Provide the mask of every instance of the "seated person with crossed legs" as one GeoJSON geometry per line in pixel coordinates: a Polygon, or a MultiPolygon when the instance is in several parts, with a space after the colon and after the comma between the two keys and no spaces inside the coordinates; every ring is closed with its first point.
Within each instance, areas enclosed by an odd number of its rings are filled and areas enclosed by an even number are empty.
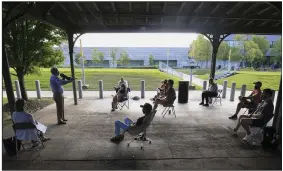
{"type": "MultiPolygon", "coordinates": [[[[12,117],[14,124],[21,123],[30,123],[35,125],[35,127],[38,123],[33,117],[32,115],[24,111],[24,107],[26,104],[26,102],[22,99],[18,99],[15,103],[15,112],[13,112],[12,117]]],[[[16,131],[16,135],[18,140],[31,140],[33,147],[37,146],[38,145],[38,141],[37,134],[38,134],[37,129],[21,129],[23,130],[18,130],[16,131]]],[[[43,142],[50,140],[50,138],[45,137],[41,131],[40,130],[39,135],[43,142]]]]}
{"type": "Polygon", "coordinates": [[[173,103],[176,98],[176,93],[173,87],[174,83],[174,81],[170,79],[168,81],[168,87],[166,91],[167,92],[165,96],[163,97],[156,98],[155,103],[154,101],[154,106],[153,110],[156,110],[159,104],[164,105],[169,105],[173,103]]]}
{"type": "Polygon", "coordinates": [[[216,97],[218,93],[218,88],[216,82],[215,84],[212,78],[210,78],[209,81],[209,89],[207,91],[203,91],[202,94],[202,102],[198,105],[209,106],[208,102],[208,98],[211,97],[216,97]],[[204,97],[206,101],[206,104],[204,104],[204,97]]]}
{"type": "Polygon", "coordinates": [[[112,136],[111,141],[114,142],[120,141],[124,139],[124,135],[126,131],[130,128],[137,127],[141,126],[144,122],[144,118],[150,114],[152,110],[152,105],[148,104],[150,103],[145,103],[142,107],[141,105],[144,116],[140,117],[136,122],[134,122],[128,118],[125,118],[125,123],[124,123],[120,121],[119,120],[115,121],[115,137],[113,137],[112,136]],[[121,133],[121,129],[123,130],[121,133]]]}
{"type": "Polygon", "coordinates": [[[128,84],[126,80],[125,81],[123,77],[122,76],[120,80],[117,85],[118,86],[112,87],[115,89],[116,93],[118,92],[121,87],[122,83],[123,84],[127,87],[125,88],[128,88],[128,84]]]}
{"type": "Polygon", "coordinates": [[[161,97],[166,95],[166,91],[167,91],[168,84],[167,80],[163,80],[165,81],[162,81],[162,83],[161,87],[157,89],[157,95],[153,96],[155,97],[149,100],[155,101],[157,99],[155,98],[161,97]]]}
{"type": "Polygon", "coordinates": [[[123,102],[127,96],[127,92],[128,94],[125,84],[122,84],[120,88],[115,96],[113,96],[112,108],[111,112],[112,110],[112,112],[116,110],[114,109],[117,109],[118,102],[123,102]]]}
{"type": "Polygon", "coordinates": [[[255,86],[253,91],[252,92],[248,97],[244,97],[240,96],[239,97],[240,102],[238,103],[237,108],[235,114],[229,117],[229,119],[237,119],[237,116],[241,109],[241,108],[254,109],[256,108],[260,101],[261,95],[261,89],[262,83],[258,81],[259,82],[254,82],[255,86]]]}
{"type": "Polygon", "coordinates": [[[252,139],[250,128],[250,126],[261,127],[265,125],[270,120],[273,115],[274,106],[271,98],[272,98],[273,91],[270,89],[264,89],[262,94],[261,97],[262,101],[258,106],[256,110],[253,114],[247,115],[241,115],[238,120],[237,126],[233,129],[229,127],[227,128],[234,134],[236,134],[241,125],[245,129],[246,133],[244,140],[248,142],[252,139]]]}

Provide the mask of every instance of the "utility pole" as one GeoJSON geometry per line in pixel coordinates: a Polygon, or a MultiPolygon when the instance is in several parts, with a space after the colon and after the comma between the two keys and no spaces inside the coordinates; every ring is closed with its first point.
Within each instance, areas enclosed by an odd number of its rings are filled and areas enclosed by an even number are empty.
{"type": "Polygon", "coordinates": [[[80,38],[80,53],[82,65],[82,79],[83,83],[82,88],[84,89],[88,89],[88,85],[85,84],[85,79],[84,64],[84,56],[82,46],[82,42],[80,38]]]}

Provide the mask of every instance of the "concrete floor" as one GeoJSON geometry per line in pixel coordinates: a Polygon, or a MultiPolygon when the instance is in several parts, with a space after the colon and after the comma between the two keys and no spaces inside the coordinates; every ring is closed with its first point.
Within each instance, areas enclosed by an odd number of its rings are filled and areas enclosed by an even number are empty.
{"type": "MultiPolygon", "coordinates": [[[[146,102],[150,102],[149,98],[154,95],[154,92],[146,92],[146,99],[142,99],[138,101],[130,100],[130,109],[125,108],[120,111],[110,112],[111,97],[110,92],[105,94],[105,98],[101,99],[90,97],[86,97],[78,101],[78,106],[73,105],[73,99],[69,98],[65,100],[65,114],[68,121],[66,125],[56,125],[55,104],[51,105],[40,111],[35,114],[37,120],[48,126],[47,135],[53,139],[45,143],[45,147],[39,150],[40,157],[36,151],[21,151],[18,159],[3,154],[3,169],[23,169],[27,170],[34,169],[75,169],[79,170],[94,169],[156,169],[160,170],[165,169],[185,169],[192,170],[223,169],[232,170],[245,169],[256,170],[271,169],[282,170],[281,151],[264,150],[259,147],[252,147],[242,142],[241,139],[245,135],[242,129],[237,137],[233,136],[228,132],[227,127],[236,125],[236,121],[230,120],[227,118],[234,113],[237,101],[231,103],[228,98],[223,100],[222,105],[218,104],[208,107],[198,106],[200,93],[196,91],[191,93],[189,103],[185,104],[179,104],[176,99],[175,109],[178,118],[168,115],[162,118],[161,114],[163,107],[160,106],[151,126],[147,132],[147,136],[152,139],[152,144],[144,143],[144,150],[140,149],[137,143],[132,143],[129,148],[126,143],[133,139],[128,133],[120,144],[113,144],[109,140],[114,134],[114,124],[115,120],[122,120],[126,117],[136,120],[142,114],[140,105],[146,102]]],[[[8,137],[13,135],[11,128],[7,128],[3,130],[3,137],[8,137]]],[[[140,95],[134,93],[131,95],[140,95]]]]}

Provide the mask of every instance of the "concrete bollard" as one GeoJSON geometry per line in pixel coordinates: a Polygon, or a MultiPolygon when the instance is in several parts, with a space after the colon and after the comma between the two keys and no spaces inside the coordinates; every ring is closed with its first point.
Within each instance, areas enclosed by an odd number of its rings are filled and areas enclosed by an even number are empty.
{"type": "Polygon", "coordinates": [[[103,96],[103,80],[99,80],[99,96],[102,100],[103,96]]]}
{"type": "Polygon", "coordinates": [[[41,99],[41,94],[40,81],[38,80],[35,81],[36,88],[37,98],[40,99],[41,99]]]}
{"type": "Polygon", "coordinates": [[[234,101],[235,94],[236,84],[234,81],[232,84],[230,97],[230,101],[234,101]]]}
{"type": "Polygon", "coordinates": [[[226,98],[227,85],[228,81],[226,80],[224,80],[223,84],[222,97],[222,98],[226,98]]]}
{"type": "Polygon", "coordinates": [[[207,81],[203,81],[203,91],[207,90],[207,81]]]}
{"type": "Polygon", "coordinates": [[[82,85],[82,81],[80,80],[78,80],[78,84],[79,98],[82,99],[83,98],[82,91],[83,93],[82,85]]]}
{"type": "Polygon", "coordinates": [[[244,97],[245,97],[245,96],[247,85],[243,84],[241,90],[241,96],[244,97]]]}
{"type": "Polygon", "coordinates": [[[21,96],[21,92],[19,82],[20,81],[16,80],[14,81],[16,89],[17,98],[19,99],[23,98],[21,96]]]}
{"type": "Polygon", "coordinates": [[[141,80],[141,98],[145,98],[145,80],[141,80]]]}

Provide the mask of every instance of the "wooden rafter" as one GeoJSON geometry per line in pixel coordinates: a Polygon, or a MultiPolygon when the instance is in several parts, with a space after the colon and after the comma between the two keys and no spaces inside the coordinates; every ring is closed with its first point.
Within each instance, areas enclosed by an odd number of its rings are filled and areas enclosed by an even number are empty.
{"type": "Polygon", "coordinates": [[[254,20],[250,21],[246,24],[243,26],[246,27],[252,24],[254,21],[252,21],[254,20]]]}
{"type": "Polygon", "coordinates": [[[65,11],[66,14],[67,12],[67,17],[71,22],[74,26],[76,22],[70,17],[69,12],[65,6],[61,3],[59,2],[60,7],[65,11]]]}
{"type": "Polygon", "coordinates": [[[129,12],[132,12],[132,5],[130,1],[129,4],[129,12]]]}
{"type": "Polygon", "coordinates": [[[220,3],[211,11],[210,15],[213,15],[218,9],[221,5],[221,3],[220,3]]]}
{"type": "Polygon", "coordinates": [[[165,12],[167,4],[167,2],[164,2],[162,10],[163,14],[165,12]]]}
{"type": "Polygon", "coordinates": [[[182,2],[181,6],[180,7],[178,12],[181,13],[183,9],[186,4],[186,2],[182,2]]]}
{"type": "MultiPolygon", "coordinates": [[[[76,1],[75,4],[77,8],[78,8],[80,12],[84,11],[84,10],[76,1]]],[[[89,20],[84,16],[82,16],[79,14],[77,15],[80,15],[86,22],[86,23],[90,24],[89,20]]]]}
{"type": "Polygon", "coordinates": [[[255,27],[261,27],[267,24],[269,21],[267,21],[269,20],[265,21],[255,27]]]}
{"type": "Polygon", "coordinates": [[[93,2],[93,4],[96,10],[99,11],[100,11],[100,10],[95,2],[93,2]]]}
{"type": "Polygon", "coordinates": [[[201,2],[195,10],[195,13],[199,11],[202,7],[204,4],[204,2],[201,2]]]}
{"type": "Polygon", "coordinates": [[[271,9],[273,7],[268,7],[258,12],[257,15],[260,15],[271,9]]]}
{"type": "Polygon", "coordinates": [[[111,1],[111,5],[114,12],[116,12],[116,8],[114,3],[115,2],[111,1]]]}
{"type": "Polygon", "coordinates": [[[229,15],[233,13],[239,9],[245,4],[238,2],[225,14],[229,15]]]}
{"type": "Polygon", "coordinates": [[[247,16],[250,12],[254,10],[262,4],[260,3],[254,3],[256,4],[251,5],[248,9],[243,12],[242,15],[243,17],[247,16]]]}
{"type": "Polygon", "coordinates": [[[149,12],[149,3],[151,2],[147,2],[146,5],[146,12],[149,12]]]}

